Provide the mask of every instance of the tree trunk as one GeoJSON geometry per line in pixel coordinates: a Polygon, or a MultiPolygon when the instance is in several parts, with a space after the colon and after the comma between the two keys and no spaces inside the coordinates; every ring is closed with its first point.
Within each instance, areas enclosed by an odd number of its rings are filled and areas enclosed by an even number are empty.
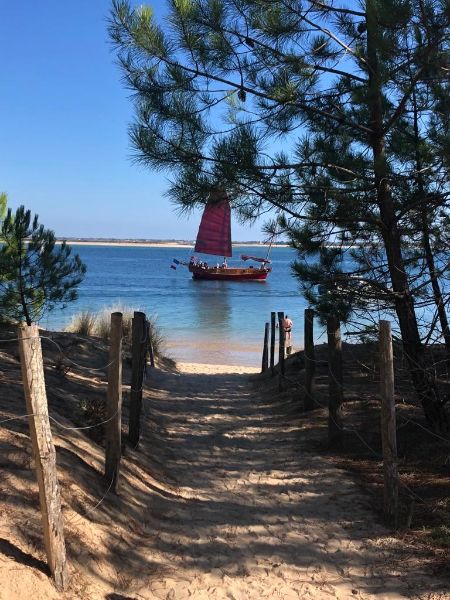
{"type": "Polygon", "coordinates": [[[450,356],[450,330],[445,305],[436,270],[430,238],[429,221],[427,210],[425,187],[422,174],[422,161],[419,148],[419,136],[418,113],[416,97],[414,90],[412,95],[413,105],[413,121],[416,162],[417,180],[417,184],[421,202],[422,236],[422,240],[434,298],[441,327],[441,330],[447,352],[450,356]]]}
{"type": "Polygon", "coordinates": [[[22,307],[23,315],[26,322],[27,326],[31,326],[32,324],[31,317],[30,317],[27,305],[24,294],[22,290],[22,284],[20,281],[20,299],[22,307]]]}
{"type": "Polygon", "coordinates": [[[369,85],[368,101],[371,119],[370,126],[372,130],[371,139],[377,200],[381,221],[381,232],[385,247],[394,296],[395,309],[399,322],[404,351],[406,356],[410,373],[415,390],[423,407],[427,420],[435,430],[447,431],[447,417],[440,399],[433,374],[426,369],[424,351],[420,338],[413,299],[410,292],[408,280],[401,249],[401,238],[392,198],[385,152],[385,143],[383,127],[382,88],[377,52],[378,21],[375,0],[367,0],[367,46],[369,85]]]}
{"type": "Polygon", "coordinates": [[[426,209],[422,210],[423,236],[423,242],[427,266],[429,271],[433,294],[441,327],[442,336],[443,336],[446,349],[448,354],[450,354],[450,329],[444,301],[440,287],[434,261],[434,257],[431,246],[430,239],[427,215],[426,214],[426,209]]]}

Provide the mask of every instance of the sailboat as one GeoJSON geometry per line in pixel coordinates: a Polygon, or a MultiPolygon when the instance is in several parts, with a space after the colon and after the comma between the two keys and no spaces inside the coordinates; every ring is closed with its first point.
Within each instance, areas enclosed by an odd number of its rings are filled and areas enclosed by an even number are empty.
{"type": "Polygon", "coordinates": [[[187,266],[194,279],[234,281],[265,280],[272,269],[266,265],[270,264],[269,256],[270,248],[265,258],[248,255],[241,255],[241,260],[251,260],[260,264],[256,267],[252,266],[246,267],[228,267],[227,258],[232,256],[231,227],[231,207],[226,192],[222,191],[215,193],[205,207],[200,224],[195,245],[195,252],[223,257],[223,263],[210,266],[205,262],[199,260],[193,256],[187,266]]]}

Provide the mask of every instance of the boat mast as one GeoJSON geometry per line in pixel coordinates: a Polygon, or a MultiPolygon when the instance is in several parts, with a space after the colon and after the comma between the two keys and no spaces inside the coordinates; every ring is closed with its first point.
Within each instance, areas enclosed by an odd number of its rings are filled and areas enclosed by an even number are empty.
{"type": "Polygon", "coordinates": [[[271,237],[269,242],[269,246],[267,252],[265,261],[268,262],[269,262],[269,258],[273,243],[274,240],[277,234],[276,235],[276,231],[271,237]]]}

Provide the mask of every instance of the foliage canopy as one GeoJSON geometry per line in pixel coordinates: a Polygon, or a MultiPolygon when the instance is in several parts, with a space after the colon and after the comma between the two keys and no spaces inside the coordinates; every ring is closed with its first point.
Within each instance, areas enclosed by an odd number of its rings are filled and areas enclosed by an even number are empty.
{"type": "MultiPolygon", "coordinates": [[[[346,319],[356,311],[389,311],[396,317],[415,386],[431,422],[445,422],[436,390],[425,362],[416,306],[434,305],[441,317],[445,301],[439,283],[448,270],[448,262],[435,260],[437,247],[448,247],[440,225],[448,220],[447,205],[450,192],[448,170],[450,140],[448,91],[450,10],[447,0],[367,0],[363,2],[311,0],[170,0],[169,16],[163,27],[158,24],[149,8],[132,9],[126,0],[114,0],[109,32],[115,45],[126,84],[134,93],[136,119],[129,130],[137,159],[153,168],[168,170],[173,177],[169,195],[182,211],[206,203],[217,184],[227,188],[235,211],[245,220],[272,214],[266,232],[282,229],[300,255],[293,269],[310,304],[326,319],[333,311],[346,319]]],[[[433,318],[423,325],[435,328],[433,318]]]]}

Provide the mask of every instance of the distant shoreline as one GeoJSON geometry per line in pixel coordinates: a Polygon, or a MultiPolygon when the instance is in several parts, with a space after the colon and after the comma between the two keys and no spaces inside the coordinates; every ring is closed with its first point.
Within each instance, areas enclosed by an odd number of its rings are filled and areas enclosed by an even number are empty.
{"type": "MultiPolygon", "coordinates": [[[[126,247],[175,248],[193,248],[195,242],[170,240],[171,241],[157,240],[151,240],[147,241],[143,240],[124,240],[86,239],[78,239],[63,238],[56,240],[59,244],[64,241],[73,246],[105,246],[126,247]]],[[[233,243],[233,247],[238,247],[242,246],[249,247],[267,247],[268,244],[261,242],[252,241],[248,242],[237,242],[233,243]]],[[[284,243],[282,244],[274,244],[275,247],[286,247],[289,245],[284,243]]]]}

